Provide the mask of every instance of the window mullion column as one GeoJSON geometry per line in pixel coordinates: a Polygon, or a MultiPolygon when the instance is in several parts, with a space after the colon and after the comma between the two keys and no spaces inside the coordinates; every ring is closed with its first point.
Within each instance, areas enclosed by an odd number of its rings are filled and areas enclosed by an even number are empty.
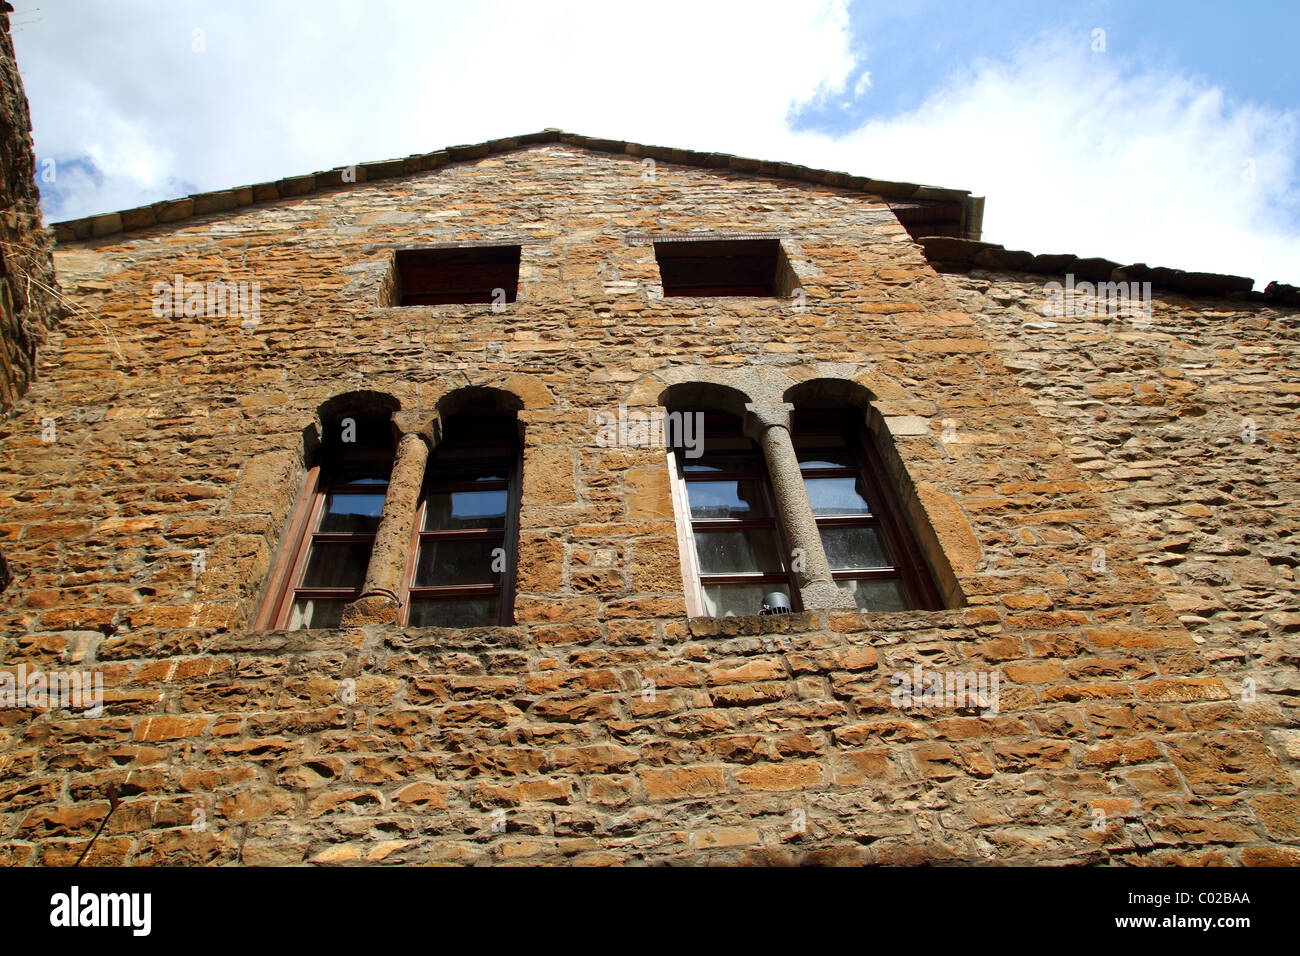
{"type": "Polygon", "coordinates": [[[782,529],[789,548],[802,552],[802,570],[795,571],[804,610],[825,609],[857,610],[854,600],[835,584],[816,521],[809,502],[790,432],[792,405],[785,403],[746,404],[744,432],[760,445],[765,459],[782,529]]]}
{"type": "Polygon", "coordinates": [[[341,623],[346,626],[381,623],[392,624],[400,620],[401,596],[412,543],[412,528],[418,509],[430,447],[426,437],[418,431],[408,431],[399,439],[389,482],[364,581],[360,595],[344,609],[341,623]]]}

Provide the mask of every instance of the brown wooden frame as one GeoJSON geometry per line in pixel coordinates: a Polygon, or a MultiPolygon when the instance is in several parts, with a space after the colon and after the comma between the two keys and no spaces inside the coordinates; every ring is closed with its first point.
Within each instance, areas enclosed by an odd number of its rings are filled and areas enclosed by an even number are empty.
{"type": "Polygon", "coordinates": [[[279,555],[268,594],[275,595],[264,607],[258,621],[260,627],[285,630],[288,626],[294,604],[299,600],[333,600],[345,603],[356,599],[361,593],[361,585],[354,589],[303,588],[299,586],[315,543],[374,542],[375,532],[319,532],[314,530],[320,523],[326,499],[330,493],[348,493],[371,494],[387,493],[388,485],[362,484],[345,481],[322,481],[322,468],[318,465],[309,470],[303,493],[296,506],[290,528],[291,547],[286,547],[279,555]]]}
{"type": "Polygon", "coordinates": [[[319,482],[321,467],[317,465],[310,468],[306,475],[302,491],[296,501],[279,550],[276,555],[266,593],[255,622],[255,627],[260,630],[283,628],[281,621],[286,617],[282,613],[286,592],[293,590],[287,587],[291,572],[296,565],[304,534],[314,504],[319,482]]]}

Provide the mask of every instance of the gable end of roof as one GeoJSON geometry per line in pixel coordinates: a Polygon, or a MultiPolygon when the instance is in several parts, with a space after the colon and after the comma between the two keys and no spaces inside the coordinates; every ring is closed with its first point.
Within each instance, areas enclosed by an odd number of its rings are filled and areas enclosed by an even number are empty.
{"type": "Polygon", "coordinates": [[[884,198],[913,237],[936,234],[979,240],[982,222],[983,198],[972,197],[968,191],[880,180],[787,163],[763,161],[719,153],[709,153],[584,136],[555,129],[547,130],[413,155],[406,158],[360,164],[262,183],[203,193],[129,209],[55,223],[51,227],[59,243],[87,241],[235,210],[243,207],[431,171],[449,165],[548,144],[560,144],[602,153],[653,159],[660,162],[840,188],[884,198]]]}

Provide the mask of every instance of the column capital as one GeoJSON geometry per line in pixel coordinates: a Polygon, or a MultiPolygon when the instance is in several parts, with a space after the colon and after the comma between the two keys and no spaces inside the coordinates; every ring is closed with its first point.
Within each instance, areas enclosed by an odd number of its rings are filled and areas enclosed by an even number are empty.
{"type": "Polygon", "coordinates": [[[441,432],[441,422],[437,413],[423,410],[410,409],[393,412],[391,417],[394,426],[400,435],[399,442],[414,436],[422,437],[431,449],[437,445],[441,432]]]}
{"type": "Polygon", "coordinates": [[[746,403],[743,430],[746,436],[758,441],[764,432],[773,427],[781,427],[788,432],[791,427],[791,418],[795,407],[789,403],[746,403]]]}

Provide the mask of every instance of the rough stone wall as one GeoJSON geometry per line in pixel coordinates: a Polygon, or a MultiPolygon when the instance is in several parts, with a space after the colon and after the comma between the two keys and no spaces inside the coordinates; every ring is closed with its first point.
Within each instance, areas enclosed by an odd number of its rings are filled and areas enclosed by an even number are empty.
{"type": "Polygon", "coordinates": [[[977,272],[945,277],[966,308],[994,338],[1007,363],[1033,395],[1036,409],[1053,420],[1068,452],[1141,560],[1201,649],[1205,673],[1223,680],[1294,780],[1300,772],[1300,589],[1295,570],[1300,554],[1300,309],[1227,298],[1192,298],[1155,291],[1149,328],[1136,327],[1129,317],[1045,314],[1044,276],[977,272]]]}
{"type": "Polygon", "coordinates": [[[99,863],[579,862],[1300,862],[1294,782],[1121,536],[1102,496],[987,336],[882,203],[834,190],[661,164],[647,183],[640,161],[551,146],[64,247],[55,255],[66,289],[90,315],[73,314],[51,339],[51,366],[0,439],[0,529],[16,578],[0,599],[3,669],[85,667],[104,673],[106,713],[0,710],[0,858],[17,865],[68,861],[81,852],[107,810],[110,782],[125,796],[90,857],[99,863]],[[929,614],[810,613],[783,619],[687,620],[663,451],[597,446],[595,416],[620,404],[649,409],[666,383],[731,373],[767,401],[816,376],[857,380],[875,395],[917,509],[933,526],[966,606],[929,614]],[[302,478],[302,433],[325,398],[359,388],[391,394],[418,417],[452,388],[469,384],[502,387],[521,397],[526,430],[516,626],[458,631],[370,626],[333,631],[257,632],[248,627],[302,478]],[[664,300],[652,251],[637,233],[778,232],[808,300],[806,312],[780,300],[664,300]],[[380,307],[394,244],[474,240],[525,241],[519,301],[497,315],[488,306],[380,307]],[[891,675],[917,665],[941,671],[995,671],[1001,677],[1000,713],[891,705],[891,675]],[[261,282],[261,319],[154,316],[152,288],[178,272],[193,281],[261,282]],[[58,441],[43,444],[33,409],[57,415],[58,441]],[[1104,575],[1090,569],[1095,543],[1113,543],[1104,575]],[[206,570],[195,575],[191,551],[206,551],[206,570]]]}
{"type": "Polygon", "coordinates": [[[35,373],[36,349],[57,317],[53,267],[51,259],[52,235],[42,226],[28,108],[14,56],[7,13],[0,11],[0,411],[8,410],[27,389],[35,373]]]}

